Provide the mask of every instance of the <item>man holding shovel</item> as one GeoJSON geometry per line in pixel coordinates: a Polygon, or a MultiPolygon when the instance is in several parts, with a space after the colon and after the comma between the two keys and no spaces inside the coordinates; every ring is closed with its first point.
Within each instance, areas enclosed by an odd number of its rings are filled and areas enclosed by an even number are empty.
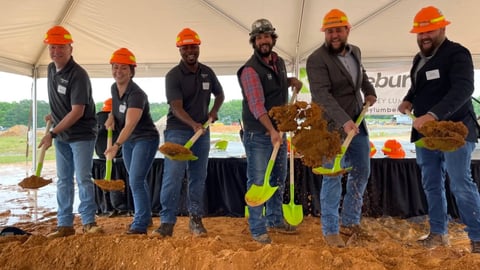
{"type": "MultiPolygon", "coordinates": [[[[339,130],[341,133],[355,135],[344,153],[341,164],[352,168],[348,176],[346,186],[346,193],[344,197],[340,220],[339,209],[342,192],[342,175],[324,175],[320,195],[322,232],[328,245],[336,247],[344,247],[346,242],[341,238],[339,225],[346,227],[344,231],[359,232],[364,193],[370,172],[370,150],[368,133],[365,122],[355,123],[361,114],[363,105],[362,92],[365,97],[365,103],[371,106],[376,102],[376,91],[369,81],[361,61],[361,53],[359,48],[347,42],[351,26],[345,13],[337,9],[333,9],[325,15],[321,29],[325,36],[325,43],[309,56],[306,66],[312,97],[312,101],[324,108],[326,118],[329,122],[329,130],[339,130]]],[[[321,166],[328,168],[335,168],[332,160],[321,166]]]]}
{"type": "Polygon", "coordinates": [[[46,116],[46,120],[52,120],[54,127],[51,132],[42,138],[39,147],[43,146],[50,147],[54,138],[56,155],[57,183],[57,201],[58,205],[57,218],[57,230],[47,236],[51,238],[69,236],[75,234],[73,209],[74,195],[74,175],[78,185],[80,202],[78,210],[80,214],[84,233],[98,233],[104,231],[95,223],[96,206],[92,176],[93,155],[97,132],[96,126],[95,105],[92,96],[92,90],[90,80],[86,71],[73,60],[72,53],[72,38],[69,32],[61,26],[53,26],[45,35],[44,43],[48,45],[49,54],[53,62],[48,65],[48,94],[51,113],[46,116]]]}
{"type": "Polygon", "coordinates": [[[420,51],[414,58],[410,74],[412,85],[398,108],[399,112],[413,111],[416,117],[414,121],[411,138],[412,143],[422,138],[418,131],[426,123],[431,121],[446,120],[461,122],[467,127],[468,131],[465,144],[457,150],[445,152],[423,148],[416,146],[416,160],[422,172],[422,184],[426,196],[428,207],[430,230],[428,235],[420,239],[419,243],[428,248],[449,245],[447,204],[445,192],[446,172],[449,176],[449,184],[456,201],[461,220],[466,226],[466,230],[471,241],[471,252],[480,254],[480,197],[478,188],[472,178],[471,171],[471,155],[475,148],[478,134],[476,119],[471,99],[474,89],[474,68],[471,54],[465,47],[446,38],[446,26],[450,23],[437,8],[430,6],[422,9],[415,16],[411,33],[417,34],[417,41],[420,51]]]}
{"type": "Polygon", "coordinates": [[[207,232],[203,224],[205,185],[210,145],[210,132],[203,125],[210,120],[215,122],[218,118],[218,112],[224,100],[224,94],[223,89],[212,69],[198,61],[201,41],[197,33],[189,28],[184,28],[177,36],[176,42],[181,58],[180,63],[168,72],[165,79],[167,101],[169,105],[165,134],[165,142],[183,145],[199,131],[201,135],[191,147],[191,152],[199,159],[193,160],[175,160],[165,157],[164,162],[164,168],[162,184],[160,195],[161,209],[160,214],[161,226],[152,233],[156,236],[163,237],[172,236],[180,200],[181,189],[184,178],[188,180],[188,211],[190,216],[189,229],[194,236],[206,236],[207,232]],[[209,109],[212,94],[215,96],[213,106],[209,109]]]}
{"type": "Polygon", "coordinates": [[[302,87],[302,82],[295,78],[288,78],[284,60],[272,51],[278,37],[270,21],[263,19],[258,19],[252,25],[250,36],[250,42],[255,52],[248,61],[241,67],[237,73],[243,96],[242,115],[244,130],[242,138],[247,158],[247,190],[253,185],[261,186],[265,176],[267,165],[275,146],[279,148],[269,180],[271,185],[279,187],[265,203],[266,216],[263,215],[263,204],[256,206],[248,206],[249,215],[248,219],[250,231],[254,240],[263,244],[272,243],[267,231],[267,227],[272,230],[287,232],[294,232],[295,228],[284,222],[282,211],[283,196],[287,171],[286,138],[276,128],[274,121],[269,117],[268,112],[272,107],[285,105],[288,101],[288,87],[291,86],[298,90],[302,87]]]}

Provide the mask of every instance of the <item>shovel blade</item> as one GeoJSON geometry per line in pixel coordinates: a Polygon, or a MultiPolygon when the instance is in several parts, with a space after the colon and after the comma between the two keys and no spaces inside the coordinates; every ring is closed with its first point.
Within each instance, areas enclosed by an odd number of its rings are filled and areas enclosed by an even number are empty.
{"type": "Polygon", "coordinates": [[[164,156],[172,160],[181,161],[190,161],[197,160],[198,158],[198,157],[192,154],[187,154],[169,155],[165,155],[164,153],[164,156]]]}
{"type": "Polygon", "coordinates": [[[282,204],[282,208],[285,221],[289,224],[293,226],[296,226],[300,224],[303,220],[303,206],[301,205],[295,205],[292,199],[289,204],[282,204]]]}
{"type": "Polygon", "coordinates": [[[248,205],[253,207],[258,206],[263,204],[269,199],[270,199],[278,188],[278,186],[273,187],[269,185],[264,185],[260,186],[253,184],[246,193],[245,196],[245,200],[247,204],[248,205]]]}

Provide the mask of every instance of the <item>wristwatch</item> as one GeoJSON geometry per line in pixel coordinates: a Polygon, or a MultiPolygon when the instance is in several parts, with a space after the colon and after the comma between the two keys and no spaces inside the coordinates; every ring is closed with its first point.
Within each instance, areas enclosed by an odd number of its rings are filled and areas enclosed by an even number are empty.
{"type": "Polygon", "coordinates": [[[121,146],[121,144],[117,142],[115,142],[114,145],[116,145],[119,149],[121,146]]]}
{"type": "Polygon", "coordinates": [[[52,139],[55,138],[56,138],[57,134],[56,135],[53,131],[49,131],[49,133],[52,139]]]}

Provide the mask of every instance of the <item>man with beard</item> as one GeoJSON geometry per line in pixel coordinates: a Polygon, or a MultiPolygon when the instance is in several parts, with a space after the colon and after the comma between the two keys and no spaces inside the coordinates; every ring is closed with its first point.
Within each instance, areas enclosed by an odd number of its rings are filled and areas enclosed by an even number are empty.
{"type": "MultiPolygon", "coordinates": [[[[342,192],[342,176],[324,176],[320,193],[322,231],[327,245],[334,247],[344,247],[345,243],[340,235],[340,231],[350,236],[361,233],[360,222],[364,193],[370,172],[370,150],[368,133],[365,120],[358,126],[354,123],[362,110],[363,105],[362,92],[366,102],[372,105],[376,102],[376,91],[370,82],[362,65],[360,48],[346,42],[351,28],[345,13],[337,9],[333,9],[325,15],[321,29],[325,33],[325,43],[308,57],[306,67],[312,97],[312,101],[324,108],[330,130],[337,130],[345,135],[351,132],[355,133],[342,161],[342,167],[353,167],[348,175],[345,194],[340,218],[339,209],[342,192]],[[339,228],[341,223],[342,229],[339,228]]],[[[327,161],[322,166],[331,169],[334,161],[327,161]]]]}
{"type": "Polygon", "coordinates": [[[181,161],[164,158],[164,166],[163,179],[160,194],[161,209],[160,214],[161,226],[152,234],[161,237],[172,236],[180,200],[181,189],[184,178],[188,180],[187,201],[187,206],[190,217],[189,228],[193,236],[206,236],[207,232],[203,225],[205,184],[210,146],[210,131],[202,126],[209,118],[216,122],[218,118],[218,112],[224,100],[223,89],[212,69],[198,61],[201,40],[196,32],[189,28],[185,28],[177,35],[176,44],[182,57],[180,63],[168,72],[165,79],[167,101],[169,105],[166,127],[164,134],[165,142],[183,145],[199,130],[204,130],[202,134],[190,149],[198,159],[190,161],[181,161]],[[212,93],[215,97],[212,108],[208,110],[212,93]]]}
{"type": "Polygon", "coordinates": [[[428,207],[430,231],[428,235],[421,238],[418,242],[428,248],[449,245],[447,204],[445,192],[446,172],[449,176],[449,187],[455,199],[461,220],[466,226],[466,230],[471,241],[471,252],[480,254],[480,197],[477,186],[471,176],[471,153],[475,149],[478,133],[476,119],[470,95],[474,92],[474,68],[471,54],[465,47],[446,38],[446,26],[450,23],[436,7],[429,6],[420,10],[415,16],[411,33],[417,34],[417,41],[420,51],[414,58],[413,65],[410,72],[411,82],[411,87],[398,108],[399,112],[413,111],[416,117],[413,123],[411,138],[412,143],[423,136],[417,131],[427,122],[431,121],[448,120],[463,123],[468,129],[465,145],[457,150],[449,152],[434,151],[423,148],[416,147],[416,160],[421,170],[423,188],[426,196],[428,207]]]}
{"type": "Polygon", "coordinates": [[[282,58],[272,51],[278,37],[270,21],[263,19],[258,19],[252,25],[249,41],[255,52],[248,61],[238,70],[237,75],[242,90],[243,100],[242,108],[243,132],[242,139],[245,149],[247,161],[247,189],[254,185],[262,185],[269,160],[275,144],[281,144],[271,173],[270,184],[278,187],[274,194],[265,204],[265,217],[263,213],[263,205],[252,207],[248,206],[249,215],[248,219],[250,231],[254,240],[263,244],[272,243],[267,231],[267,227],[273,231],[289,233],[295,232],[295,228],[284,222],[282,211],[283,195],[287,173],[286,168],[287,158],[286,137],[277,130],[274,121],[269,117],[268,112],[272,107],[285,105],[288,101],[288,87],[292,86],[296,92],[302,87],[302,83],[296,78],[288,78],[285,64],[282,58]]]}

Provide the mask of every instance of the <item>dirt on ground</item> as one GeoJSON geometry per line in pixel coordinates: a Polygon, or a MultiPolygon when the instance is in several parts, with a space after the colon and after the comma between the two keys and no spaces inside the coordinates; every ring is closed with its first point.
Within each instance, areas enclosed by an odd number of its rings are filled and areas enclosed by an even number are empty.
{"type": "Polygon", "coordinates": [[[255,269],[407,269],[460,269],[464,270],[480,268],[480,254],[470,254],[469,249],[469,241],[461,224],[452,223],[450,227],[451,247],[440,247],[429,251],[416,243],[416,239],[428,230],[425,221],[414,223],[406,220],[388,217],[382,218],[364,218],[361,225],[368,233],[369,237],[351,237],[343,236],[348,243],[347,248],[331,248],[326,245],[320,232],[320,221],[318,217],[306,217],[297,229],[299,233],[291,235],[276,233],[269,233],[274,243],[265,245],[253,241],[250,236],[246,218],[208,217],[203,220],[208,232],[207,237],[201,238],[192,236],[188,229],[188,217],[179,217],[173,237],[161,239],[150,236],[151,231],[159,226],[159,218],[154,218],[154,224],[149,230],[149,235],[125,235],[126,229],[133,217],[97,217],[98,224],[104,228],[105,234],[84,236],[79,218],[75,219],[76,235],[57,239],[46,239],[46,235],[55,229],[56,218],[41,222],[25,222],[14,225],[33,234],[29,236],[0,236],[0,269],[236,269],[240,270],[255,269]]]}

